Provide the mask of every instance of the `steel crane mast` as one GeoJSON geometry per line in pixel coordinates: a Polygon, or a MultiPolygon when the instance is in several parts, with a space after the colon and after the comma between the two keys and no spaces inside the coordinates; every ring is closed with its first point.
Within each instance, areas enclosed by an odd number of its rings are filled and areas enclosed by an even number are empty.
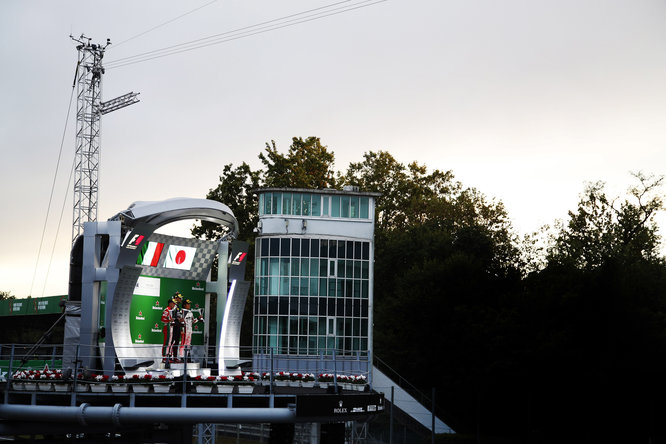
{"type": "Polygon", "coordinates": [[[91,39],[86,37],[82,34],[79,38],[69,37],[77,43],[78,59],[75,80],[77,87],[77,96],[75,168],[72,241],[83,232],[83,223],[97,220],[99,180],[100,147],[101,115],[117,110],[138,102],[137,93],[132,92],[106,102],[102,102],[102,79],[105,71],[102,62],[105,50],[111,43],[108,38],[104,45],[91,43],[91,39]]]}

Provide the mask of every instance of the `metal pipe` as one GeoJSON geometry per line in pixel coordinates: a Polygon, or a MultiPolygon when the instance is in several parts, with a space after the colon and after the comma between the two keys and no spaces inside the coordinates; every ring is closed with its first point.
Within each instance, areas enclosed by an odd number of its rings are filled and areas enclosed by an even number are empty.
{"type": "Polygon", "coordinates": [[[213,423],[285,423],[296,422],[296,409],[286,408],[212,408],[192,407],[188,408],[172,407],[124,407],[117,403],[114,407],[90,406],[85,403],[77,407],[57,406],[0,404],[0,418],[11,421],[16,420],[24,421],[29,420],[44,422],[73,423],[84,425],[95,423],[100,424],[111,424],[117,427],[122,425],[151,423],[155,422],[177,424],[213,423]]]}

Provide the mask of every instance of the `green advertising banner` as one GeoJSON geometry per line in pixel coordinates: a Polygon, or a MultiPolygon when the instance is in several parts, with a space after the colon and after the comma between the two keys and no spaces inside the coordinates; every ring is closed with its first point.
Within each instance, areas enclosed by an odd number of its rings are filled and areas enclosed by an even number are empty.
{"type": "MultiPolygon", "coordinates": [[[[162,278],[146,276],[140,276],[135,289],[130,308],[130,332],[133,344],[148,344],[161,345],[164,341],[163,324],[161,320],[162,313],[175,292],[180,292],[184,298],[192,301],[191,308],[196,319],[200,314],[205,317],[204,309],[205,305],[205,281],[197,281],[181,279],[162,278]]],[[[205,324],[200,322],[193,325],[192,345],[204,345],[205,324]]]]}
{"type": "Polygon", "coordinates": [[[35,298],[16,299],[12,299],[0,301],[0,316],[34,315],[45,314],[57,314],[62,313],[62,307],[59,306],[61,300],[66,300],[68,296],[65,295],[61,296],[55,296],[35,298]]]}

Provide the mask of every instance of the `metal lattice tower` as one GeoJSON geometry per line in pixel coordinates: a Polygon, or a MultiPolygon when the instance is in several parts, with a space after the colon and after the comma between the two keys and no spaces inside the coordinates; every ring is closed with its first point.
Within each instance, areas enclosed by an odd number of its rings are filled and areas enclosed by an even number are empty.
{"type": "Polygon", "coordinates": [[[78,59],[75,81],[77,85],[77,98],[75,168],[73,219],[72,240],[82,233],[84,222],[97,220],[99,176],[101,115],[105,114],[138,102],[137,93],[132,92],[106,102],[102,102],[102,79],[104,72],[102,61],[105,49],[111,44],[108,38],[105,45],[93,44],[89,38],[81,35],[78,39],[71,37],[77,43],[78,59]]]}

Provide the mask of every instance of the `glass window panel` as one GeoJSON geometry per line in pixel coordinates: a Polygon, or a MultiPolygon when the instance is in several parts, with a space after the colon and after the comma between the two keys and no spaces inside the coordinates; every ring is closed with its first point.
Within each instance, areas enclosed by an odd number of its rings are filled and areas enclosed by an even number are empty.
{"type": "Polygon", "coordinates": [[[360,350],[365,351],[369,350],[368,349],[368,340],[365,338],[361,338],[360,341],[360,350]]]}
{"type": "Polygon", "coordinates": [[[307,278],[301,278],[300,281],[300,295],[303,296],[308,296],[309,278],[305,277],[307,278]]]}
{"type": "Polygon", "coordinates": [[[369,263],[368,261],[365,261],[361,262],[361,273],[360,277],[363,279],[369,279],[369,263]]]}
{"type": "Polygon", "coordinates": [[[271,201],[272,193],[266,193],[264,199],[264,214],[270,215],[271,213],[271,201]]]}
{"type": "Polygon", "coordinates": [[[351,196],[350,199],[350,217],[353,218],[359,218],[359,198],[356,196],[351,196]]]}
{"type": "Polygon", "coordinates": [[[309,293],[310,296],[318,296],[319,285],[318,284],[318,279],[316,278],[310,278],[310,282],[309,293]]]}
{"type": "Polygon", "coordinates": [[[340,303],[336,304],[336,316],[341,317],[341,318],[344,317],[344,305],[340,300],[340,303]]]}
{"type": "Polygon", "coordinates": [[[310,262],[310,276],[314,277],[318,277],[319,275],[319,260],[317,259],[311,259],[310,262]]]}
{"type": "Polygon", "coordinates": [[[297,238],[292,238],[291,240],[291,244],[292,248],[293,256],[299,256],[300,248],[300,244],[301,240],[297,238]]]}
{"type": "Polygon", "coordinates": [[[268,312],[268,301],[267,297],[260,297],[259,300],[259,310],[260,314],[267,314],[268,312]]]}
{"type": "Polygon", "coordinates": [[[300,276],[302,276],[306,277],[310,275],[309,271],[309,267],[310,261],[307,259],[302,259],[300,262],[300,276]]]}
{"type": "Polygon", "coordinates": [[[359,338],[352,338],[352,350],[355,351],[359,351],[360,349],[360,343],[359,338]]]}
{"type": "Polygon", "coordinates": [[[344,260],[338,259],[336,262],[337,270],[336,268],[337,273],[337,277],[345,277],[345,273],[346,271],[345,266],[345,262],[344,260]]]}
{"type": "Polygon", "coordinates": [[[277,316],[268,316],[268,329],[267,333],[270,334],[277,334],[277,316]]]}
{"type": "Polygon", "coordinates": [[[263,193],[259,195],[259,202],[258,206],[259,210],[259,214],[260,216],[264,214],[264,200],[265,198],[263,193]]]}
{"type": "Polygon", "coordinates": [[[366,319],[362,318],[363,319],[360,319],[361,323],[360,330],[360,334],[358,334],[362,337],[367,337],[368,335],[368,319],[366,319]]]}
{"type": "Polygon", "coordinates": [[[290,296],[290,312],[289,314],[293,315],[297,315],[298,313],[298,306],[299,308],[298,301],[298,297],[296,297],[292,296],[291,298],[290,296]]]}
{"type": "Polygon", "coordinates": [[[336,275],[336,260],[334,259],[329,259],[328,262],[329,267],[328,268],[328,276],[331,277],[335,277],[336,275]]]}
{"type": "Polygon", "coordinates": [[[300,266],[299,259],[295,258],[291,258],[291,276],[299,276],[300,268],[300,266]]]}
{"type": "Polygon", "coordinates": [[[279,259],[277,258],[271,258],[269,264],[270,269],[269,270],[269,275],[272,276],[279,276],[279,259]]]}
{"type": "Polygon", "coordinates": [[[319,300],[319,314],[325,316],[327,313],[327,298],[323,297],[320,297],[319,300]]]}
{"type": "Polygon", "coordinates": [[[299,337],[299,344],[298,353],[302,355],[306,355],[307,353],[307,337],[299,337]]]}
{"type": "Polygon", "coordinates": [[[331,196],[331,216],[334,217],[340,217],[340,196],[331,196]]]}
{"type": "Polygon", "coordinates": [[[258,317],[259,325],[259,332],[260,334],[264,334],[266,333],[266,329],[267,317],[263,316],[259,316],[261,317],[258,317]]]}
{"type": "Polygon", "coordinates": [[[363,242],[362,253],[362,259],[365,260],[369,260],[369,243],[367,242],[363,242]]]}
{"type": "Polygon", "coordinates": [[[340,216],[344,218],[349,218],[350,216],[350,197],[348,196],[342,196],[340,202],[340,216]]]}
{"type": "Polygon", "coordinates": [[[327,301],[327,311],[329,316],[333,316],[334,315],[336,311],[336,307],[335,300],[334,298],[328,298],[327,301]]]}
{"type": "Polygon", "coordinates": [[[290,316],[289,320],[290,326],[290,332],[289,332],[291,336],[295,336],[298,335],[298,317],[294,316],[290,316]]]}
{"type": "Polygon", "coordinates": [[[289,304],[288,301],[288,297],[279,297],[279,314],[283,315],[287,315],[288,313],[289,304]]]}
{"type": "Polygon", "coordinates": [[[353,315],[352,306],[353,299],[349,298],[345,298],[345,313],[346,317],[350,318],[353,315]]]}
{"type": "Polygon", "coordinates": [[[289,339],[289,353],[292,354],[297,354],[297,343],[298,337],[296,336],[290,336],[289,339]]]}
{"type": "Polygon", "coordinates": [[[331,355],[332,353],[332,351],[335,347],[336,338],[334,337],[328,337],[327,340],[327,355],[331,355]]]}
{"type": "Polygon", "coordinates": [[[329,204],[330,200],[329,196],[322,196],[322,216],[328,216],[329,214],[329,204]]]}
{"type": "Polygon", "coordinates": [[[367,318],[368,316],[368,301],[367,299],[363,299],[361,302],[361,317],[363,318],[367,318]]]}
{"type": "Polygon", "coordinates": [[[308,320],[308,335],[313,336],[317,335],[318,327],[318,318],[316,317],[309,317],[308,320]]]}
{"type": "Polygon", "coordinates": [[[361,297],[365,299],[369,298],[368,297],[368,281],[363,280],[362,282],[361,280],[361,297]]]}
{"type": "Polygon", "coordinates": [[[345,293],[346,297],[351,298],[352,298],[353,294],[353,280],[351,279],[347,279],[345,282],[345,293]]]}
{"type": "Polygon", "coordinates": [[[309,301],[309,314],[312,315],[318,315],[318,298],[310,298],[309,301]]]}
{"type": "Polygon", "coordinates": [[[269,256],[269,239],[265,238],[263,239],[261,239],[261,255],[262,257],[266,257],[269,256]]]}
{"type": "Polygon", "coordinates": [[[326,317],[319,317],[318,322],[318,330],[317,334],[321,336],[325,336],[326,334],[326,326],[327,324],[326,317]]]}
{"type": "Polygon", "coordinates": [[[289,256],[290,254],[290,242],[288,238],[284,238],[280,240],[281,243],[281,247],[280,252],[281,256],[289,256]]]}
{"type": "Polygon", "coordinates": [[[326,337],[324,337],[320,336],[319,338],[318,336],[318,352],[321,353],[321,352],[325,353],[326,343],[326,337]]]}
{"type": "Polygon", "coordinates": [[[326,296],[327,294],[327,279],[325,278],[320,278],[319,281],[319,295],[322,296],[326,296]]]}
{"type": "Polygon", "coordinates": [[[299,298],[299,314],[302,315],[307,315],[308,313],[308,299],[303,297],[299,298]]]}
{"type": "Polygon", "coordinates": [[[337,256],[337,257],[342,259],[345,258],[345,250],[346,242],[344,241],[338,241],[337,256]]]}
{"type": "Polygon", "coordinates": [[[317,352],[317,337],[315,336],[313,337],[309,337],[308,340],[308,355],[315,355],[317,352]]]}
{"type": "Polygon", "coordinates": [[[352,336],[352,319],[345,319],[345,336],[350,337],[352,336]]]}
{"type": "Polygon", "coordinates": [[[310,214],[311,204],[310,206],[311,199],[311,195],[309,194],[303,194],[302,197],[302,215],[307,216],[311,215],[310,214]]]}
{"type": "Polygon", "coordinates": [[[279,328],[278,333],[281,335],[288,335],[288,317],[286,316],[280,316],[279,319],[279,328]]]}
{"type": "Polygon", "coordinates": [[[278,310],[278,297],[276,296],[270,296],[268,299],[268,306],[269,314],[277,314],[278,310]]]}
{"type": "Polygon", "coordinates": [[[324,277],[328,276],[328,259],[321,259],[319,265],[319,276],[323,276],[324,277]]]}
{"type": "Polygon", "coordinates": [[[365,197],[361,197],[360,200],[360,218],[367,219],[369,218],[369,198],[365,197]]]}
{"type": "Polygon", "coordinates": [[[353,262],[353,277],[357,279],[361,278],[361,262],[360,260],[356,260],[354,261],[353,262]]]}
{"type": "Polygon", "coordinates": [[[280,239],[278,238],[271,238],[270,241],[270,256],[279,256],[280,239]]]}
{"type": "Polygon", "coordinates": [[[268,294],[268,278],[266,277],[261,277],[260,280],[260,289],[259,293],[260,295],[264,295],[268,294]]]}
{"type": "Polygon", "coordinates": [[[321,196],[319,195],[312,195],[311,200],[311,215],[317,217],[321,215],[321,196]]]}
{"type": "Polygon", "coordinates": [[[262,258],[261,261],[261,275],[264,276],[268,275],[268,267],[269,259],[265,258],[262,258]]]}
{"type": "Polygon", "coordinates": [[[311,257],[319,257],[320,253],[320,246],[319,239],[311,239],[311,257]]]}
{"type": "Polygon", "coordinates": [[[280,275],[283,276],[289,276],[290,274],[290,258],[286,258],[282,257],[284,258],[280,258],[280,275]]]}
{"type": "Polygon", "coordinates": [[[352,241],[347,241],[346,244],[346,253],[345,257],[348,259],[354,259],[354,242],[352,241]]]}
{"type": "Polygon", "coordinates": [[[279,338],[278,353],[283,354],[288,354],[288,336],[279,336],[279,338]]]}
{"type": "Polygon", "coordinates": [[[298,322],[299,320],[299,327],[298,334],[302,336],[307,336],[308,326],[307,318],[305,317],[299,317],[298,322]]]}
{"type": "Polygon", "coordinates": [[[336,319],[333,317],[327,317],[327,335],[335,335],[336,333],[336,319]]]}
{"type": "Polygon", "coordinates": [[[291,193],[284,193],[282,196],[282,204],[283,214],[288,215],[292,214],[291,213],[291,193]]]}
{"type": "Polygon", "coordinates": [[[355,276],[353,275],[354,269],[354,261],[350,260],[347,260],[346,263],[346,272],[345,274],[347,278],[352,278],[355,276]]]}
{"type": "Polygon", "coordinates": [[[307,239],[303,239],[301,243],[301,256],[304,257],[309,257],[310,255],[310,243],[307,239]]]}
{"type": "Polygon", "coordinates": [[[290,289],[290,280],[288,276],[281,276],[280,279],[280,295],[289,295],[290,289]]]}
{"type": "Polygon", "coordinates": [[[279,292],[279,277],[277,276],[271,276],[269,279],[269,295],[277,295],[279,292]]]}
{"type": "Polygon", "coordinates": [[[292,196],[292,214],[295,215],[301,215],[301,194],[297,193],[293,193],[292,196]]]}
{"type": "Polygon", "coordinates": [[[336,258],[337,256],[337,241],[333,240],[329,240],[329,246],[328,253],[329,251],[328,257],[332,258],[336,258]]]}
{"type": "Polygon", "coordinates": [[[361,284],[360,286],[361,281],[356,279],[354,281],[353,297],[356,298],[360,298],[361,296],[361,284]]]}
{"type": "Polygon", "coordinates": [[[337,293],[336,291],[337,297],[343,297],[344,295],[344,280],[342,279],[337,279],[337,283],[336,288],[337,286],[337,293]]]}
{"type": "Polygon", "coordinates": [[[362,250],[362,243],[357,241],[355,242],[354,243],[354,258],[357,259],[361,259],[362,257],[361,248],[362,250]]]}
{"type": "Polygon", "coordinates": [[[322,239],[320,242],[320,257],[324,258],[328,257],[328,240],[326,239],[322,239]]]}
{"type": "Polygon", "coordinates": [[[276,215],[281,214],[281,193],[277,192],[272,194],[272,214],[276,215]]]}
{"type": "Polygon", "coordinates": [[[292,277],[291,280],[291,295],[298,295],[299,293],[300,288],[299,287],[299,278],[295,277],[292,277]]]}
{"type": "MultiPolygon", "coordinates": [[[[360,317],[361,312],[360,307],[361,303],[360,305],[361,300],[359,299],[354,299],[353,302],[353,316],[356,318],[360,317]]],[[[357,333],[354,334],[357,335],[357,333]]]]}

